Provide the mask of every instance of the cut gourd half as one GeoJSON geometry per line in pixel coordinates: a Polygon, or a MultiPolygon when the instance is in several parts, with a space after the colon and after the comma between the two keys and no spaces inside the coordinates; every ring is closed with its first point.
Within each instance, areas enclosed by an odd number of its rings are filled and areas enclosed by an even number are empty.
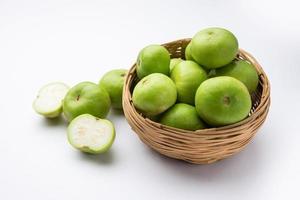
{"type": "Polygon", "coordinates": [[[84,114],[79,116],[72,120],[68,127],[67,134],[69,143],[75,148],[83,152],[94,154],[104,153],[109,150],[113,143],[115,138],[115,129],[113,123],[108,120],[95,117],[89,114],[84,114]]]}
{"type": "Polygon", "coordinates": [[[54,118],[59,116],[62,112],[62,103],[64,98],[66,94],[69,90],[69,86],[63,83],[59,82],[55,82],[47,84],[40,89],[36,98],[33,103],[33,107],[35,111],[39,114],[44,116],[48,118],[54,118]]]}

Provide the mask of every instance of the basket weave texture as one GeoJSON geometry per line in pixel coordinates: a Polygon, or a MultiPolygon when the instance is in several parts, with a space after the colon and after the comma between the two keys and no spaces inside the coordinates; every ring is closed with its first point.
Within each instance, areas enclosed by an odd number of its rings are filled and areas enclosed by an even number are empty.
{"type": "MultiPolygon", "coordinates": [[[[225,158],[241,151],[250,141],[264,122],[267,116],[270,105],[270,85],[267,76],[260,65],[255,58],[245,51],[240,49],[238,54],[237,59],[241,59],[246,60],[254,65],[259,76],[259,84],[257,89],[252,95],[252,109],[247,118],[237,123],[223,127],[206,129],[193,131],[184,130],[166,126],[148,119],[136,110],[132,102],[132,91],[138,80],[136,73],[136,64],[133,65],[127,74],[123,90],[123,108],[126,119],[133,130],[145,144],[163,155],[196,164],[208,164],[225,158]]],[[[171,54],[171,58],[184,58],[184,51],[190,40],[189,38],[175,41],[169,43],[163,44],[171,54]]]]}

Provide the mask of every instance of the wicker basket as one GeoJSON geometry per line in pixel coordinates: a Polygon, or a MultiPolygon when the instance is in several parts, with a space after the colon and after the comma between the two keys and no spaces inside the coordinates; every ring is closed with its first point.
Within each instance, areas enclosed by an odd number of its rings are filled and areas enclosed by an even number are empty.
{"type": "MultiPolygon", "coordinates": [[[[137,81],[136,70],[136,65],[132,66],[126,78],[123,93],[123,108],[126,119],[132,128],[143,142],[155,150],[164,155],[174,158],[197,164],[208,164],[223,159],[240,151],[246,146],[264,122],[266,118],[270,104],[270,87],[268,78],[259,64],[250,54],[243,50],[239,50],[237,58],[249,61],[255,66],[259,76],[259,86],[252,96],[253,105],[248,117],[242,121],[234,124],[218,128],[212,128],[194,131],[183,130],[166,126],[150,120],[137,111],[133,105],[131,94],[134,87],[137,81]]],[[[184,50],[191,39],[183,39],[163,44],[169,51],[173,59],[179,57],[184,58],[184,50]]]]}

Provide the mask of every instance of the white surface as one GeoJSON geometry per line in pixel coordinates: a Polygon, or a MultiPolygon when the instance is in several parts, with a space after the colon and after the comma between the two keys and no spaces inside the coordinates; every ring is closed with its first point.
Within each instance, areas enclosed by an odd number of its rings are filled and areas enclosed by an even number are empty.
{"type": "Polygon", "coordinates": [[[300,167],[300,139],[299,122],[300,80],[299,76],[300,50],[300,17],[298,1],[287,0],[283,1],[223,1],[219,0],[167,1],[153,0],[148,2],[138,1],[70,1],[54,0],[50,1],[30,0],[24,1],[0,0],[0,61],[1,105],[0,170],[0,198],[4,200],[31,199],[55,200],[66,199],[78,200],[87,199],[227,199],[300,199],[299,191],[300,167]],[[116,125],[117,137],[112,149],[108,154],[100,156],[87,156],[76,151],[68,143],[66,137],[66,123],[61,120],[48,121],[34,113],[31,105],[39,88],[46,83],[53,81],[62,81],[70,85],[87,80],[97,82],[104,73],[113,68],[129,68],[136,58],[138,51],[147,44],[160,43],[191,36],[198,30],[208,26],[221,26],[232,30],[239,39],[240,46],[255,55],[263,66],[270,79],[272,86],[272,104],[267,121],[249,146],[240,154],[212,165],[196,166],[163,157],[147,148],[130,129],[123,116],[114,112],[108,116],[116,125]]]}

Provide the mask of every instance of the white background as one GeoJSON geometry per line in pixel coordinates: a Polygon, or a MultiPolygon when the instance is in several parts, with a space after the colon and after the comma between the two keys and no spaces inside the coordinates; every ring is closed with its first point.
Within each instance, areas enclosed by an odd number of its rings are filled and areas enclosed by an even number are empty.
{"type": "Polygon", "coordinates": [[[168,0],[137,1],[57,0],[48,1],[34,0],[21,1],[11,0],[0,0],[0,82],[1,86],[0,107],[0,198],[4,200],[29,199],[55,200],[66,199],[78,200],[87,199],[228,199],[299,199],[300,161],[299,101],[300,96],[300,15],[298,1],[248,1],[196,0],[190,1],[168,0]],[[261,63],[269,77],[272,87],[272,105],[266,122],[254,139],[245,150],[235,156],[214,164],[198,166],[163,157],[150,149],[142,143],[130,128],[122,114],[112,112],[108,118],[115,122],[117,137],[110,153],[98,156],[84,155],[71,147],[66,140],[66,123],[62,119],[54,120],[47,120],[35,114],[31,106],[39,88],[46,83],[54,81],[63,81],[71,86],[79,82],[88,80],[97,82],[105,72],[114,68],[129,68],[135,60],[139,50],[146,45],[154,43],[161,43],[192,36],[199,30],[209,26],[219,26],[227,28],[236,34],[241,47],[252,53],[261,63]]]}

